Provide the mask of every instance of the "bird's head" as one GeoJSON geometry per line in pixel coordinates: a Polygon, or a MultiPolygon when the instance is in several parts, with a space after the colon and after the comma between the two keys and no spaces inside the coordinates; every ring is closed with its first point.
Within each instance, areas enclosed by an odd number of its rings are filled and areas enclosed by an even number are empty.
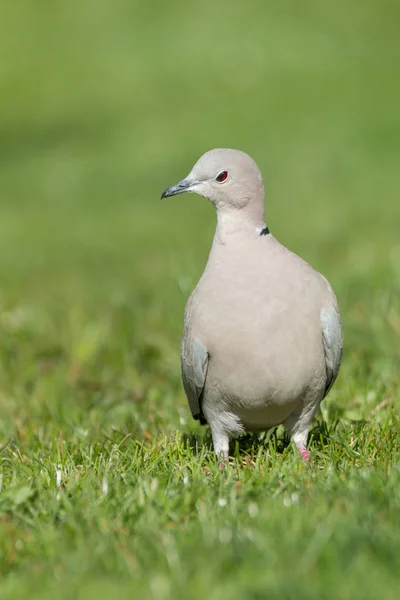
{"type": "Polygon", "coordinates": [[[176,195],[184,192],[195,193],[202,196],[211,201],[218,211],[237,209],[242,209],[251,204],[256,203],[264,205],[264,190],[261,172],[252,158],[243,152],[231,149],[215,149],[207,152],[198,160],[186,178],[165,190],[161,197],[164,198],[176,195]]]}

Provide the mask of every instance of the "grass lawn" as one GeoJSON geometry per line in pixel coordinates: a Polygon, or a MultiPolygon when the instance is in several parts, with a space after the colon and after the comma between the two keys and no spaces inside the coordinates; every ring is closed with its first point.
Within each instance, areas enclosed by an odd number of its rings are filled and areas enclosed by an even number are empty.
{"type": "Polygon", "coordinates": [[[141,3],[124,1],[5,1],[0,22],[0,161],[0,598],[148,599],[374,599],[398,600],[400,585],[400,155],[400,6],[393,1],[335,2],[210,2],[141,3]],[[215,226],[214,210],[205,200],[190,195],[159,201],[161,191],[185,176],[199,156],[212,147],[242,148],[254,157],[263,171],[267,190],[267,223],[276,237],[326,275],[337,293],[344,321],[345,349],[341,373],[311,434],[309,445],[315,461],[306,467],[279,428],[259,436],[244,436],[232,444],[232,467],[220,473],[213,455],[209,431],[191,420],[180,379],[179,351],[184,305],[206,262],[215,226]]]}

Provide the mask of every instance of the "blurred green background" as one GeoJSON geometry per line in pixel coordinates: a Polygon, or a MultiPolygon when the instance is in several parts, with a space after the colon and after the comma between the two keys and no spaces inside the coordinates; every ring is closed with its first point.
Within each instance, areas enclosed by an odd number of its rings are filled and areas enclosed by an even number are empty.
{"type": "MultiPolygon", "coordinates": [[[[87,511],[105,482],[99,466],[126,437],[149,446],[153,460],[159,450],[165,461],[154,467],[150,459],[132,474],[132,489],[154,476],[161,499],[179,460],[166,454],[185,451],[174,438],[175,432],[205,434],[190,422],[179,374],[179,349],[184,305],[206,262],[215,226],[214,210],[204,199],[186,195],[160,202],[160,192],[185,176],[202,153],[216,146],[246,150],[261,167],[266,185],[267,222],[275,237],[324,273],[337,292],[345,327],[345,352],[341,375],[326,404],[325,417],[349,422],[379,421],[398,428],[400,346],[400,201],[400,4],[392,0],[345,2],[306,1],[186,2],[3,0],[0,21],[0,279],[0,443],[12,442],[1,452],[0,553],[5,579],[4,597],[27,592],[33,580],[47,581],[47,565],[59,582],[97,574],[133,578],[146,597],[166,598],[170,592],[197,598],[196,589],[186,591],[191,579],[176,579],[170,564],[171,589],[157,553],[136,557],[127,572],[109,557],[133,553],[140,538],[109,547],[105,532],[129,540],[138,521],[125,519],[120,531],[115,524],[124,509],[116,501],[96,516],[102,524],[96,530],[87,511]],[[56,471],[61,463],[64,480],[83,474],[61,516],[55,503],[56,471]],[[98,563],[93,548],[104,548],[98,563]]],[[[226,554],[226,562],[197,591],[216,599],[249,593],[252,570],[237,571],[238,589],[216,585],[237,560],[226,554]]],[[[269,571],[259,588],[286,598],[303,598],[294,581],[287,590],[284,578],[269,571]]],[[[194,500],[208,494],[210,512],[218,498],[221,476],[217,472],[212,484],[200,468],[194,500]]],[[[313,589],[318,599],[340,566],[328,557],[313,589]]],[[[376,576],[376,588],[366,582],[363,598],[386,583],[386,598],[391,593],[388,563],[376,576]]],[[[155,511],[143,536],[151,536],[161,525],[155,511]]],[[[205,532],[196,541],[203,562],[208,552],[205,532]]],[[[382,471],[377,487],[393,499],[393,488],[383,490],[388,471],[382,471]]],[[[282,510],[275,507],[276,533],[281,538],[282,510]]],[[[121,460],[128,470],[133,450],[127,445],[121,460]]],[[[276,550],[279,562],[290,545],[290,537],[276,550]]],[[[280,490],[279,480],[271,492],[259,487],[260,499],[280,490]]],[[[390,453],[381,456],[383,470],[394,461],[390,453]]],[[[366,551],[364,568],[371,571],[374,557],[366,551]]],[[[127,493],[116,470],[120,498],[127,493]]],[[[323,513],[316,509],[312,518],[319,522],[323,513]]],[[[374,446],[373,429],[368,442],[374,446]]]]}

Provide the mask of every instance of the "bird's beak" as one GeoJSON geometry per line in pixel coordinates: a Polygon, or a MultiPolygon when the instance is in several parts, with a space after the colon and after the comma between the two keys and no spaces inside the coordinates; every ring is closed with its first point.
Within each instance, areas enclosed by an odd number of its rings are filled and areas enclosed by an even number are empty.
{"type": "Polygon", "coordinates": [[[195,182],[187,178],[186,178],[176,184],[170,187],[165,190],[161,195],[161,199],[173,196],[182,193],[190,191],[191,187],[197,182],[195,182]]]}

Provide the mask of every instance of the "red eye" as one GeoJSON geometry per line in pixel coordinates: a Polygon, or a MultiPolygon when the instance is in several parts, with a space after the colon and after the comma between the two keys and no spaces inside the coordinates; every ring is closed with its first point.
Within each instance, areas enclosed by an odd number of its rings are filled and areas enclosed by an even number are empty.
{"type": "Polygon", "coordinates": [[[222,171],[217,175],[216,180],[217,182],[222,183],[226,180],[228,176],[228,172],[226,171],[222,171]]]}

